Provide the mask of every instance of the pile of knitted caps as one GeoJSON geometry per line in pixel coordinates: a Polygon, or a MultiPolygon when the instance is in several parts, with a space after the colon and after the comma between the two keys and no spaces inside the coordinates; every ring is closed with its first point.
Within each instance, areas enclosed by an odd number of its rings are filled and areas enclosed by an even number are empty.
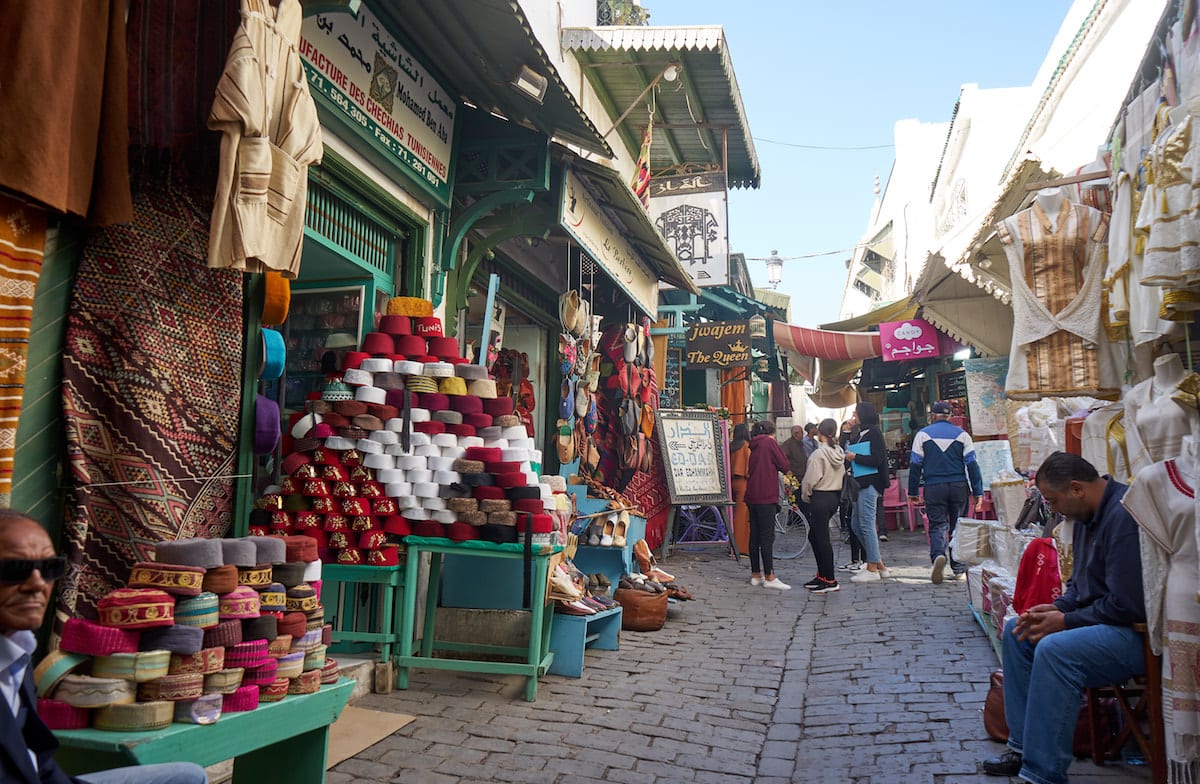
{"type": "Polygon", "coordinates": [[[400,560],[399,544],[408,536],[515,543],[528,527],[537,544],[563,543],[572,510],[563,477],[537,475],[543,455],[516,416],[512,397],[500,397],[485,367],[468,362],[460,355],[457,339],[445,336],[428,300],[393,297],[375,332],[365,335],[360,351],[346,352],[340,378],[328,381],[319,399],[309,401],[291,424],[291,449],[282,462],[283,477],[277,491],[260,497],[250,529],[252,534],[301,534],[316,538],[321,559],[339,564],[394,565],[400,560]]]}
{"type": "Polygon", "coordinates": [[[248,711],[291,694],[309,694],[338,679],[338,664],[325,653],[332,633],[319,600],[321,566],[312,537],[269,537],[159,541],[152,561],[134,564],[126,587],[111,591],[97,603],[98,620],[67,619],[57,648],[36,667],[37,712],[51,729],[94,728],[117,731],[159,730],[175,721],[200,724],[215,723],[223,713],[248,711]]]}

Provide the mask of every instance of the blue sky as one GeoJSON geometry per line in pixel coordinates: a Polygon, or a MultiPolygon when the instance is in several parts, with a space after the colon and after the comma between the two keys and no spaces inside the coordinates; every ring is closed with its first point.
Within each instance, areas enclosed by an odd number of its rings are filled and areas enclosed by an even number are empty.
{"type": "MultiPolygon", "coordinates": [[[[852,248],[865,231],[874,199],[874,176],[885,186],[894,155],[891,148],[860,150],[803,149],[765,141],[824,147],[865,147],[892,144],[894,122],[912,117],[925,122],[948,122],[962,83],[976,83],[987,89],[1031,84],[1071,4],[1070,0],[985,0],[818,2],[810,0],[643,0],[655,25],[723,24],[763,174],[762,188],[730,192],[730,237],[732,249],[749,257],[767,257],[773,248],[786,257],[852,248]]],[[[792,323],[811,327],[837,319],[849,250],[834,255],[786,262],[779,290],[792,296],[792,323]]],[[[765,264],[753,261],[749,265],[756,285],[766,286],[765,264]]]]}

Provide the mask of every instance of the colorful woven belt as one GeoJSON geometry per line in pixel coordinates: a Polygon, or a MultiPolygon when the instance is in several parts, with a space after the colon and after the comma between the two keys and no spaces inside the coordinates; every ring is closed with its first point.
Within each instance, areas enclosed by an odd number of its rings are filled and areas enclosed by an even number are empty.
{"type": "Polygon", "coordinates": [[[114,678],[141,683],[163,677],[168,674],[171,653],[167,650],[151,650],[137,653],[125,653],[94,657],[92,664],[92,674],[99,678],[114,678]]]}
{"type": "Polygon", "coordinates": [[[91,621],[72,617],[65,622],[58,648],[64,651],[92,656],[137,652],[139,643],[139,634],[134,631],[102,625],[91,621]]]}
{"type": "Polygon", "coordinates": [[[206,570],[202,567],[156,562],[138,562],[132,568],[128,584],[128,588],[152,588],[183,596],[195,596],[201,592],[203,579],[206,570]]]}
{"type": "Polygon", "coordinates": [[[118,589],[110,592],[97,603],[99,621],[103,625],[128,629],[142,629],[174,625],[174,597],[160,590],[142,588],[140,589],[118,589]]]}
{"type": "Polygon", "coordinates": [[[134,703],[107,706],[96,711],[93,724],[96,729],[112,731],[146,731],[162,729],[170,725],[174,715],[174,705],[167,701],[134,703]]]}

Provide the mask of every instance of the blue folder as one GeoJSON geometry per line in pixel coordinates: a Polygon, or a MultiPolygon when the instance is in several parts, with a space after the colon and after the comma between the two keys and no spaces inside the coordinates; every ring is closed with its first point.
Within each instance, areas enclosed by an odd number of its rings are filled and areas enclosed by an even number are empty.
{"type": "MultiPolygon", "coordinates": [[[[852,476],[857,477],[874,474],[878,473],[878,468],[861,465],[856,459],[851,464],[851,468],[852,476]]],[[[870,455],[870,442],[862,442],[849,445],[846,450],[859,455],[870,455]]]]}

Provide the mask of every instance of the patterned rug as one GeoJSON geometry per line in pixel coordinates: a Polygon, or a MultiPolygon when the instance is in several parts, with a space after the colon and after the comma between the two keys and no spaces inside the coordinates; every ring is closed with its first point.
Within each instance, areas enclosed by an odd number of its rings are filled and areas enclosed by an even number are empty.
{"type": "Polygon", "coordinates": [[[665,536],[670,505],[670,497],[663,465],[661,452],[657,438],[650,438],[653,457],[653,469],[649,472],[635,472],[623,492],[646,514],[646,541],[652,550],[658,548],[665,536]]]}
{"type": "Polygon", "coordinates": [[[152,182],[136,188],[134,223],[97,231],[90,238],[74,285],[64,352],[63,404],[67,430],[70,481],[65,548],[70,564],[60,592],[59,616],[94,618],[97,599],[126,581],[131,565],[147,558],[150,547],[160,539],[222,536],[231,524],[243,357],[242,276],[237,272],[207,269],[205,259],[209,217],[180,189],[152,182]]]}
{"type": "Polygon", "coordinates": [[[46,217],[45,210],[0,193],[0,508],[10,508],[15,441],[23,399],[27,354],[34,298],[42,266],[45,242],[46,217]]]}

